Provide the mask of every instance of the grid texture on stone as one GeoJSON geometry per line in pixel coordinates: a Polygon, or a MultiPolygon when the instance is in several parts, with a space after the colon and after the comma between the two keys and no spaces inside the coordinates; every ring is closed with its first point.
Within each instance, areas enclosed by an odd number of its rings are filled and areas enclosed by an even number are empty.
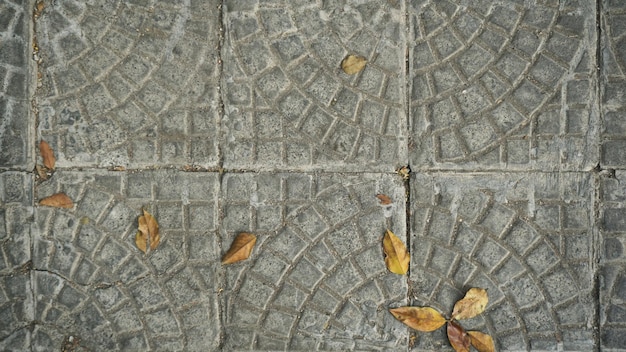
{"type": "Polygon", "coordinates": [[[626,345],[626,302],[626,257],[624,253],[626,233],[626,193],[623,186],[626,175],[624,171],[615,171],[614,177],[602,177],[600,190],[602,205],[600,224],[602,232],[602,244],[600,248],[601,267],[599,273],[601,285],[600,294],[600,321],[601,343],[602,348],[609,350],[618,349],[623,350],[626,345]]]}
{"type": "MultiPolygon", "coordinates": [[[[411,179],[412,201],[411,273],[409,287],[409,297],[414,305],[430,305],[449,315],[455,302],[471,287],[482,287],[488,290],[490,301],[486,310],[480,317],[463,322],[467,329],[484,331],[494,337],[498,350],[552,350],[585,351],[592,350],[596,344],[594,331],[589,324],[595,315],[594,274],[590,261],[594,246],[592,233],[593,215],[588,212],[594,198],[594,177],[583,173],[545,174],[541,173],[491,174],[468,176],[433,173],[416,175],[411,179]]],[[[446,349],[448,345],[442,331],[432,334],[418,333],[414,348],[419,351],[446,349]]]]}
{"type": "Polygon", "coordinates": [[[409,2],[411,44],[409,55],[410,137],[409,149],[412,169],[498,169],[573,170],[590,169],[597,164],[596,149],[598,115],[594,108],[595,75],[592,63],[595,59],[595,37],[590,30],[595,20],[595,5],[591,2],[573,2],[539,1],[530,5],[521,1],[470,2],[446,0],[409,2]]]}
{"type": "Polygon", "coordinates": [[[626,5],[618,1],[603,1],[605,12],[603,18],[602,44],[603,50],[601,73],[604,84],[602,88],[602,113],[603,121],[601,149],[601,164],[606,167],[624,168],[626,164],[626,125],[624,117],[626,113],[626,105],[624,97],[624,90],[626,86],[626,39],[623,26],[624,20],[624,11],[626,11],[626,5]]]}
{"type": "Polygon", "coordinates": [[[68,0],[47,4],[36,24],[42,62],[39,68],[41,77],[38,91],[39,131],[42,138],[48,141],[56,152],[59,166],[109,166],[194,165],[212,167],[217,165],[217,127],[219,107],[217,57],[218,2],[213,0],[205,2],[133,1],[84,2],[68,0]]]}
{"type": "Polygon", "coordinates": [[[18,172],[0,172],[0,321],[0,350],[26,350],[30,348],[30,342],[31,334],[29,328],[30,323],[33,319],[32,312],[33,301],[30,278],[30,237],[31,233],[30,224],[33,218],[32,209],[32,175],[18,172]]]}
{"type": "Polygon", "coordinates": [[[401,180],[394,176],[367,174],[356,176],[340,174],[333,175],[289,174],[226,174],[223,180],[222,227],[225,249],[236,233],[243,231],[255,233],[258,239],[251,259],[225,268],[225,349],[280,350],[383,350],[401,348],[407,337],[407,330],[387,312],[388,305],[406,302],[406,278],[388,272],[384,264],[381,242],[385,229],[390,228],[400,236],[405,233],[404,196],[401,180]],[[385,193],[395,201],[392,205],[383,207],[374,196],[378,193],[385,193]]]}
{"type": "Polygon", "coordinates": [[[218,347],[220,330],[219,313],[216,292],[219,285],[218,244],[216,232],[215,212],[219,185],[216,174],[151,171],[131,173],[109,172],[82,173],[57,171],[53,178],[37,187],[38,196],[43,197],[56,192],[64,192],[74,200],[75,206],[71,209],[38,207],[36,220],[39,232],[34,241],[33,277],[35,297],[35,320],[42,322],[34,331],[34,349],[61,345],[64,338],[72,335],[83,348],[99,350],[210,350],[218,347]],[[151,212],[158,220],[161,233],[161,243],[155,251],[146,256],[134,244],[138,216],[143,208],[151,212]]]}
{"type": "Polygon", "coordinates": [[[389,171],[406,163],[406,124],[404,109],[404,64],[405,28],[402,2],[367,1],[356,4],[346,1],[317,3],[270,1],[249,2],[225,1],[226,41],[222,52],[224,63],[225,116],[222,123],[224,163],[227,168],[292,168],[301,169],[314,168],[350,170],[352,165],[367,166],[368,171],[389,171]],[[347,75],[339,67],[346,55],[357,55],[368,59],[364,70],[355,75],[347,75]]]}
{"type": "Polygon", "coordinates": [[[16,167],[26,169],[32,168],[32,163],[30,159],[32,155],[32,135],[31,130],[33,123],[29,117],[30,111],[29,89],[31,81],[29,73],[30,34],[29,29],[29,13],[22,1],[5,0],[0,3],[0,168],[11,168],[16,167]]]}

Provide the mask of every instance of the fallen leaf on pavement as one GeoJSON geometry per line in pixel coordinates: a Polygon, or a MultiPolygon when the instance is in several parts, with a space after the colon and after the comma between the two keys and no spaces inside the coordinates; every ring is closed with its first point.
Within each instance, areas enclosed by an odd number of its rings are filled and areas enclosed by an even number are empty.
{"type": "Polygon", "coordinates": [[[456,352],[469,352],[470,346],[470,338],[467,333],[462,326],[453,320],[450,320],[447,325],[447,335],[450,343],[456,352]]]}
{"type": "Polygon", "coordinates": [[[138,248],[145,253],[148,251],[148,247],[151,250],[155,250],[158,246],[160,242],[159,226],[155,218],[148,212],[144,209],[143,211],[144,215],[138,217],[138,232],[136,233],[135,242],[138,248]]]}
{"type": "Polygon", "coordinates": [[[392,199],[388,196],[384,194],[377,194],[376,196],[379,200],[381,205],[388,205],[393,203],[392,199]]]}
{"type": "Polygon", "coordinates": [[[391,272],[402,275],[406,274],[408,270],[410,259],[410,257],[405,245],[398,237],[389,230],[387,230],[383,240],[383,249],[385,256],[385,262],[387,267],[391,272]]]}
{"type": "Polygon", "coordinates": [[[230,264],[245,260],[249,257],[256,243],[256,236],[252,234],[248,233],[240,233],[234,240],[231,245],[229,249],[222,258],[222,264],[230,264]]]}
{"type": "Polygon", "coordinates": [[[455,303],[452,314],[452,318],[457,320],[473,318],[484,311],[487,305],[488,301],[487,290],[480,288],[471,288],[466,294],[464,298],[455,303]]]}
{"type": "Polygon", "coordinates": [[[55,166],[56,159],[54,155],[54,153],[52,149],[46,141],[42,140],[41,139],[39,146],[40,154],[42,157],[44,166],[50,170],[53,170],[55,166]]]}
{"type": "Polygon", "coordinates": [[[61,208],[72,208],[74,204],[72,200],[64,193],[58,193],[42,199],[39,202],[40,205],[61,208]]]}
{"type": "Polygon", "coordinates": [[[343,71],[347,74],[352,75],[357,73],[363,70],[366,65],[366,60],[364,57],[352,55],[347,55],[341,63],[341,67],[343,71]]]}
{"type": "Polygon", "coordinates": [[[395,318],[413,329],[424,332],[430,332],[436,330],[442,326],[446,321],[444,317],[434,309],[430,307],[412,307],[409,306],[405,307],[393,308],[389,310],[395,318]]]}
{"type": "Polygon", "coordinates": [[[469,331],[468,334],[470,338],[471,344],[475,348],[480,352],[495,352],[495,346],[492,338],[490,335],[477,331],[469,331]]]}

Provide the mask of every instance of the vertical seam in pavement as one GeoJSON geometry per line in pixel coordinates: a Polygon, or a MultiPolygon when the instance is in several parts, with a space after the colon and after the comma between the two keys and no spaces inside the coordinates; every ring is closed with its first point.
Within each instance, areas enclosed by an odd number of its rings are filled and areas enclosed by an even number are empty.
{"type": "MultiPolygon", "coordinates": [[[[224,19],[224,0],[219,0],[217,7],[218,15],[218,37],[216,50],[217,54],[217,64],[218,74],[217,87],[218,93],[217,97],[218,101],[217,128],[218,132],[217,139],[218,173],[218,179],[217,184],[218,190],[217,205],[217,227],[215,232],[216,236],[218,253],[222,254],[222,237],[220,232],[222,215],[222,182],[224,174],[223,164],[224,160],[220,141],[221,137],[220,135],[222,119],[224,115],[223,81],[223,57],[222,52],[225,40],[224,37],[225,26],[224,19]]],[[[225,315],[225,310],[226,302],[221,290],[224,285],[225,275],[220,261],[217,275],[218,289],[217,295],[218,311],[220,324],[218,338],[218,350],[223,350],[225,342],[225,334],[224,327],[226,322],[225,315]]]]}
{"type": "MultiPolygon", "coordinates": [[[[405,142],[406,158],[406,166],[409,170],[409,174],[408,178],[403,179],[403,184],[405,191],[405,227],[406,235],[405,242],[411,256],[411,203],[410,181],[411,177],[410,168],[410,147],[412,138],[411,133],[410,95],[410,81],[409,77],[410,73],[410,62],[409,47],[412,40],[412,34],[408,9],[409,5],[409,0],[403,2],[405,35],[404,38],[404,90],[405,128],[406,138],[405,142]]],[[[411,289],[410,284],[411,264],[409,260],[409,269],[406,275],[406,291],[405,296],[408,305],[410,302],[409,293],[411,289]]],[[[410,343],[411,331],[406,335],[406,350],[411,351],[410,343]]]]}
{"type": "MultiPolygon", "coordinates": [[[[599,275],[602,243],[600,215],[601,195],[601,174],[596,172],[594,176],[595,181],[594,194],[593,215],[592,245],[591,258],[590,262],[592,275],[592,295],[595,299],[595,306],[593,312],[593,325],[597,328],[593,332],[594,343],[596,352],[601,351],[601,332],[602,328],[600,318],[601,305],[600,274],[599,275]]],[[[595,21],[595,70],[596,83],[594,87],[596,100],[593,107],[598,115],[598,121],[601,126],[603,118],[601,106],[602,98],[601,93],[602,76],[601,67],[603,59],[602,52],[602,0],[596,0],[595,8],[596,12],[595,21]]],[[[598,158],[598,166],[601,162],[601,138],[598,139],[595,147],[598,158]]],[[[602,130],[598,129],[598,138],[602,130]]]]}

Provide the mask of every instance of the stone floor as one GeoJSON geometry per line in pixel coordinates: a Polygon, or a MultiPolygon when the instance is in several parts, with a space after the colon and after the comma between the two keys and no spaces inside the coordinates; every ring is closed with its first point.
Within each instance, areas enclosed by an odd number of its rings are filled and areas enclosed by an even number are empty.
{"type": "Polygon", "coordinates": [[[626,351],[626,107],[626,2],[619,0],[443,0],[385,1],[173,0],[0,0],[0,223],[0,349],[13,351],[210,350],[328,350],[451,351],[443,329],[432,333],[413,332],[392,317],[387,308],[410,304],[432,306],[446,314],[469,287],[487,287],[490,301],[485,313],[463,324],[493,335],[498,351],[626,351]],[[385,269],[381,241],[386,228],[398,234],[412,252],[409,276],[394,275],[385,269]],[[160,223],[162,243],[146,256],[133,243],[141,208],[149,210],[160,223]],[[251,232],[259,237],[251,258],[225,267],[219,261],[239,232],[251,232]],[[56,170],[46,181],[33,169],[42,162],[38,141],[47,140],[56,155],[56,170]],[[75,201],[70,209],[39,206],[39,200],[60,191],[75,201]],[[349,54],[367,58],[366,68],[354,75],[343,73],[340,63],[349,54]],[[387,194],[394,202],[382,207],[375,194],[387,194]]]}

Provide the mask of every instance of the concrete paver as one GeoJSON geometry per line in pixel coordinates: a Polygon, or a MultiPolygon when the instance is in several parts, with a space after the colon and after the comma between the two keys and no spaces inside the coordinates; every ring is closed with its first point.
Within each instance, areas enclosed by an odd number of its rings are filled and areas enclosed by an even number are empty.
{"type": "MultiPolygon", "coordinates": [[[[595,304],[593,279],[594,273],[590,260],[596,239],[592,226],[594,216],[587,211],[594,201],[596,177],[585,173],[485,173],[471,176],[441,173],[424,173],[416,176],[412,181],[412,256],[409,298],[417,305],[433,305],[445,312],[449,312],[454,304],[471,287],[487,287],[490,300],[489,307],[478,321],[473,321],[467,326],[488,332],[497,342],[498,348],[505,350],[592,350],[594,345],[594,328],[595,304]]],[[[442,339],[431,339],[418,333],[417,347],[431,349],[441,349],[442,339]]]]}
{"type": "Polygon", "coordinates": [[[149,350],[451,350],[443,330],[418,334],[393,318],[386,309],[408,304],[432,306],[447,315],[469,287],[486,287],[491,301],[483,314],[462,324],[493,335],[498,350],[626,351],[626,297],[624,157],[624,5],[621,1],[519,0],[324,1],[148,0],[46,0],[38,7],[35,0],[1,0],[0,5],[0,220],[0,331],[0,349],[32,351],[149,350]],[[411,249],[410,273],[406,277],[387,272],[380,243],[386,228],[395,232],[411,249]],[[152,212],[160,224],[162,241],[156,250],[144,255],[133,243],[141,208],[152,212]],[[259,236],[250,259],[223,267],[220,259],[240,231],[259,236]],[[31,170],[41,159],[35,151],[40,139],[50,142],[57,158],[56,170],[47,181],[31,170]],[[58,192],[66,193],[76,204],[68,209],[39,206],[38,200],[58,192]],[[366,57],[366,69],[351,76],[342,71],[340,63],[349,54],[366,57]],[[389,195],[394,202],[384,207],[374,195],[389,195]],[[404,165],[413,170],[408,178],[395,172],[404,165]]]}
{"type": "Polygon", "coordinates": [[[33,130],[34,120],[29,118],[30,114],[32,77],[29,69],[32,65],[30,58],[30,8],[22,1],[7,1],[0,2],[0,168],[18,168],[26,170],[32,169],[33,165],[32,161],[34,146],[32,142],[34,135],[33,130]]]}
{"type": "Polygon", "coordinates": [[[600,74],[603,81],[601,100],[602,115],[604,124],[601,131],[600,162],[603,167],[618,169],[603,178],[600,187],[601,218],[600,222],[603,238],[603,245],[599,253],[601,264],[599,273],[600,285],[600,307],[601,339],[602,346],[608,350],[626,348],[626,317],[623,313],[626,308],[624,302],[626,263],[623,253],[624,249],[624,235],[626,228],[624,221],[624,195],[623,184],[624,176],[623,169],[626,164],[624,157],[624,130],[623,111],[625,106],[623,98],[624,91],[626,60],[624,53],[624,40],[622,27],[625,5],[616,1],[604,1],[602,4],[605,12],[602,24],[602,62],[600,74]]]}
{"type": "Polygon", "coordinates": [[[225,95],[224,102],[226,111],[221,126],[226,139],[222,146],[225,168],[269,168],[345,170],[367,166],[367,171],[392,171],[397,167],[406,164],[406,137],[404,50],[406,43],[404,8],[403,2],[368,2],[353,4],[346,2],[313,4],[297,2],[268,1],[252,2],[226,1],[225,9],[226,38],[223,51],[225,95]],[[368,70],[349,76],[341,70],[339,64],[348,54],[366,57],[368,70]]]}

